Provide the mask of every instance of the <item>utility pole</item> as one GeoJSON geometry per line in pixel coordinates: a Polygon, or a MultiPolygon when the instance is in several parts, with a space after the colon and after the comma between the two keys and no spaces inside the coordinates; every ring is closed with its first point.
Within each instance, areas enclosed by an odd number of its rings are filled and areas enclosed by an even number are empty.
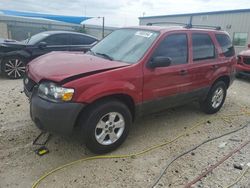
{"type": "Polygon", "coordinates": [[[102,18],[102,38],[106,37],[105,36],[105,17],[103,16],[104,17],[99,17],[97,18],[102,18]]]}
{"type": "Polygon", "coordinates": [[[105,17],[103,15],[102,20],[102,38],[106,37],[105,36],[105,32],[104,34],[105,31],[105,27],[104,29],[105,25],[104,27],[105,23],[105,17]]]}

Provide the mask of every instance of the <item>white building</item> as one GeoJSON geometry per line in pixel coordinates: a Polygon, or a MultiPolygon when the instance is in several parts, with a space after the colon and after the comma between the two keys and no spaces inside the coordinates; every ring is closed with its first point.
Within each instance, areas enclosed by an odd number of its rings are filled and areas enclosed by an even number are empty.
{"type": "MultiPolygon", "coordinates": [[[[99,39],[103,38],[102,37],[102,26],[89,25],[71,24],[62,22],[43,19],[19,17],[11,16],[0,15],[0,38],[6,38],[18,40],[23,40],[33,35],[43,31],[56,30],[74,31],[81,32],[94,36],[99,39]]],[[[109,34],[111,32],[117,28],[111,27],[106,27],[105,25],[105,35],[109,34]]]]}
{"type": "Polygon", "coordinates": [[[155,16],[139,17],[140,25],[145,25],[151,23],[155,25],[174,25],[165,23],[163,22],[170,22],[189,23],[192,18],[192,25],[201,25],[220,26],[224,30],[228,32],[233,40],[234,45],[237,53],[247,48],[247,45],[250,44],[250,9],[242,9],[238,10],[233,10],[221,11],[209,12],[197,13],[185,14],[165,15],[159,16],[155,16]]]}

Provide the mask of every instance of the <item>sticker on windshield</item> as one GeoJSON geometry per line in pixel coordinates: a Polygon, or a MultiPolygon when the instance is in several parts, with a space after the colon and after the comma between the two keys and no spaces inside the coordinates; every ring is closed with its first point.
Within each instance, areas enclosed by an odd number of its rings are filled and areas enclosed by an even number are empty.
{"type": "Polygon", "coordinates": [[[135,35],[147,38],[149,38],[154,34],[152,32],[144,31],[137,31],[135,34],[135,35]]]}

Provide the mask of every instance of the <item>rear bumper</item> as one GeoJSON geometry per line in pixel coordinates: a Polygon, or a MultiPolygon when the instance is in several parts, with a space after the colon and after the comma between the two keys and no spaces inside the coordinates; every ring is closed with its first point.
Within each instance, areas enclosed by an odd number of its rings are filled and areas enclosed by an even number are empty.
{"type": "Polygon", "coordinates": [[[240,65],[242,64],[238,64],[235,66],[237,73],[238,74],[245,75],[246,76],[250,76],[250,66],[240,65]]]}
{"type": "Polygon", "coordinates": [[[245,71],[241,71],[237,73],[240,75],[250,77],[250,70],[249,72],[245,71]]]}
{"type": "Polygon", "coordinates": [[[238,64],[236,66],[235,64],[236,71],[239,72],[246,72],[244,71],[249,72],[250,72],[250,66],[238,64]]]}
{"type": "Polygon", "coordinates": [[[49,132],[62,134],[66,135],[71,133],[73,129],[79,114],[85,105],[80,103],[55,103],[47,101],[46,101],[35,94],[31,96],[30,110],[30,114],[32,119],[38,128],[44,131],[48,131],[49,132]]]}

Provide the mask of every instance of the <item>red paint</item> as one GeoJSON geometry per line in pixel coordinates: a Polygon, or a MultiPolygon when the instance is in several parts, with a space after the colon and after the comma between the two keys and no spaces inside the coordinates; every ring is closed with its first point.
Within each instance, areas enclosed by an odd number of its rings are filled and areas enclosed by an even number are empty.
{"type": "Polygon", "coordinates": [[[119,67],[123,66],[127,66],[128,64],[120,62],[110,61],[94,56],[88,55],[83,53],[75,52],[53,52],[48,54],[47,54],[36,59],[29,64],[29,73],[36,82],[40,82],[42,79],[51,80],[56,81],[54,82],[59,82],[66,78],[76,75],[93,71],[119,67]]]}
{"type": "Polygon", "coordinates": [[[248,64],[244,63],[244,59],[249,59],[249,63],[250,61],[250,50],[247,50],[240,52],[238,56],[238,61],[236,65],[235,66],[235,67],[238,73],[239,72],[245,71],[250,73],[250,64],[248,64]]]}
{"type": "Polygon", "coordinates": [[[60,52],[56,53],[51,53],[35,60],[29,64],[29,69],[28,74],[34,81],[39,82],[42,80],[49,80],[59,82],[66,78],[79,74],[86,73],[92,71],[114,68],[117,68],[77,79],[64,84],[65,87],[75,88],[75,93],[73,99],[74,102],[90,103],[102,97],[114,94],[125,94],[131,97],[137,105],[143,101],[154,100],[161,97],[165,97],[183,92],[187,92],[204,87],[210,86],[221,76],[230,76],[234,71],[232,66],[236,61],[235,57],[229,58],[225,58],[215,38],[215,33],[225,33],[221,31],[217,31],[196,29],[188,29],[177,27],[169,29],[158,27],[135,27],[142,29],[150,29],[161,33],[158,38],[144,56],[138,63],[132,65],[120,62],[105,60],[105,59],[85,54],[60,52]],[[171,66],[152,69],[146,66],[149,61],[152,54],[157,46],[166,35],[179,32],[188,34],[189,57],[188,64],[171,66]],[[209,33],[216,47],[216,50],[218,55],[216,59],[206,61],[198,63],[192,61],[192,47],[191,32],[202,32],[209,33]],[[181,69],[187,71],[187,75],[184,76],[180,74],[181,69]],[[214,64],[217,68],[213,68],[214,64]]]}

